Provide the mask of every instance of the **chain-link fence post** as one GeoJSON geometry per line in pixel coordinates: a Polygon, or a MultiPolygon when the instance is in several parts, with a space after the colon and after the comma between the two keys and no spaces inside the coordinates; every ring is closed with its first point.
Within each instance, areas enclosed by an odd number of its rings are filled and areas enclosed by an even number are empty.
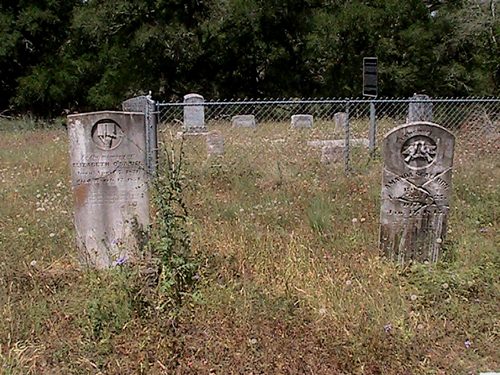
{"type": "Polygon", "coordinates": [[[372,101],[370,101],[370,117],[369,138],[369,148],[370,156],[373,157],[375,153],[376,147],[376,137],[377,129],[376,116],[376,112],[375,103],[372,101]]]}
{"type": "Polygon", "coordinates": [[[349,100],[347,100],[346,105],[346,114],[343,126],[344,130],[344,167],[345,173],[350,173],[351,169],[350,164],[350,113],[350,104],[349,100]]]}

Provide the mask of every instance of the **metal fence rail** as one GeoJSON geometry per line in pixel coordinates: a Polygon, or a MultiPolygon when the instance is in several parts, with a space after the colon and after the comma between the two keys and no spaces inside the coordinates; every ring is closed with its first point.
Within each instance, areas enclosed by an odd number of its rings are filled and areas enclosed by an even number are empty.
{"type": "Polygon", "coordinates": [[[201,103],[156,103],[158,122],[163,126],[183,125],[184,119],[184,110],[192,106],[203,107],[205,124],[209,130],[211,126],[230,126],[234,115],[253,115],[258,124],[269,126],[276,124],[290,123],[292,115],[303,114],[312,115],[314,119],[314,126],[332,126],[332,129],[337,129],[336,137],[345,140],[345,159],[346,169],[349,169],[349,141],[358,138],[369,139],[370,151],[374,151],[377,143],[385,133],[395,127],[411,121],[431,121],[451,130],[458,136],[462,134],[485,140],[499,135],[500,128],[500,98],[481,98],[477,97],[459,98],[430,98],[416,94],[413,98],[344,99],[273,99],[255,100],[251,99],[222,101],[205,101],[201,103]],[[339,118],[345,118],[344,122],[339,124],[339,118]],[[343,116],[335,115],[342,112],[343,116]]]}

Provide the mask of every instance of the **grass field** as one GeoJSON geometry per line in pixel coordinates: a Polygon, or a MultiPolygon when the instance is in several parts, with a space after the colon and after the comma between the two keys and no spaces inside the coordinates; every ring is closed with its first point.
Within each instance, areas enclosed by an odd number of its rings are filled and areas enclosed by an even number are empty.
{"type": "MultiPolygon", "coordinates": [[[[183,194],[189,213],[186,228],[191,237],[191,258],[197,266],[194,285],[183,291],[182,303],[170,303],[161,289],[146,282],[134,268],[120,267],[108,272],[83,272],[78,266],[75,253],[67,137],[64,128],[34,129],[32,125],[13,121],[0,124],[0,372],[6,374],[433,374],[472,374],[500,369],[499,330],[499,259],[500,157],[496,143],[473,148],[470,137],[460,140],[456,151],[451,215],[445,252],[439,264],[399,267],[380,257],[377,244],[381,169],[381,160],[370,161],[362,150],[353,154],[354,175],[346,176],[341,166],[321,165],[318,151],[306,147],[305,140],[331,138],[327,128],[291,132],[286,125],[263,125],[258,130],[218,128],[225,138],[225,156],[208,159],[203,138],[190,138],[184,143],[183,194]]],[[[161,135],[169,148],[171,138],[167,129],[161,135]]]]}

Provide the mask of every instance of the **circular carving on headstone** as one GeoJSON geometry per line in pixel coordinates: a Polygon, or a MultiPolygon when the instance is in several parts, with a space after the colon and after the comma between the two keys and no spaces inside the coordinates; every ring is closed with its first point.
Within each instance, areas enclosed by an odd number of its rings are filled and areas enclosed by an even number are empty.
{"type": "Polygon", "coordinates": [[[96,122],[93,127],[91,131],[91,136],[93,141],[99,149],[104,150],[112,150],[116,148],[121,144],[124,134],[120,126],[114,121],[110,119],[103,119],[96,122]]]}
{"type": "Polygon", "coordinates": [[[426,136],[421,135],[417,135],[408,139],[402,146],[401,153],[405,163],[410,167],[419,169],[427,167],[435,160],[436,156],[436,150],[437,146],[434,140],[426,136]]]}

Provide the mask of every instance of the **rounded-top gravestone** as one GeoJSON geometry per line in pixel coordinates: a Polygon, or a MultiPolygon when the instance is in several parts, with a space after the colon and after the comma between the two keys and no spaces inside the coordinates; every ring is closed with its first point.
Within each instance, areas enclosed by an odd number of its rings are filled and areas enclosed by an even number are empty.
{"type": "Polygon", "coordinates": [[[384,164],[381,199],[380,230],[380,247],[387,256],[401,263],[413,260],[436,262],[440,254],[445,239],[449,207],[454,147],[454,136],[446,129],[436,124],[425,122],[417,122],[398,127],[387,134],[383,142],[383,152],[384,164]]]}

